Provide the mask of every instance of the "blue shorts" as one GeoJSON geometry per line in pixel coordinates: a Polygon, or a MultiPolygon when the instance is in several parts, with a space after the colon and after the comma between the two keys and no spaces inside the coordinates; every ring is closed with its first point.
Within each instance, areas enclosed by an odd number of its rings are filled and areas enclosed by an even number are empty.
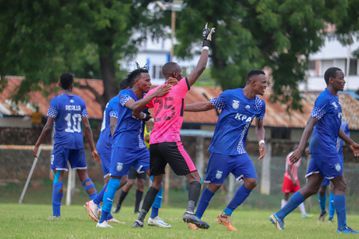
{"type": "Polygon", "coordinates": [[[111,153],[111,149],[105,148],[97,148],[97,150],[101,160],[101,165],[104,177],[104,178],[110,175],[110,171],[111,153]]]}
{"type": "Polygon", "coordinates": [[[146,172],[150,166],[150,157],[148,149],[144,148],[140,150],[133,151],[127,148],[113,147],[111,156],[110,171],[111,176],[115,176],[120,177],[127,175],[129,170],[131,166],[135,168],[138,173],[146,172]]]}
{"type": "Polygon", "coordinates": [[[322,180],[321,187],[325,187],[329,186],[330,182],[330,180],[326,178],[325,178],[322,180]]]}
{"type": "Polygon", "coordinates": [[[68,161],[72,169],[87,169],[87,166],[85,156],[85,152],[83,148],[81,149],[70,149],[64,148],[61,146],[54,146],[53,151],[51,158],[51,169],[54,170],[61,170],[68,171],[68,161]]]}
{"type": "Polygon", "coordinates": [[[210,156],[206,173],[205,183],[219,184],[223,184],[224,181],[231,172],[237,180],[244,178],[256,178],[256,172],[255,167],[252,161],[246,153],[245,154],[230,156],[232,155],[225,155],[216,153],[212,153],[210,156]]]}
{"type": "Polygon", "coordinates": [[[311,160],[310,160],[306,174],[306,178],[307,177],[313,174],[320,173],[323,178],[326,179],[330,180],[339,176],[343,176],[343,162],[337,154],[335,155],[327,156],[329,155],[324,155],[312,154],[311,160]]]}

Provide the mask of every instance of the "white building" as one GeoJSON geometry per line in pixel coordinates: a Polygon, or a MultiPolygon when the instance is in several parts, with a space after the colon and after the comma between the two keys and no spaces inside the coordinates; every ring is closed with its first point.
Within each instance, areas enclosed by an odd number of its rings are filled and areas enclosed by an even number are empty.
{"type": "MultiPolygon", "coordinates": [[[[139,48],[136,56],[118,62],[124,69],[132,70],[136,68],[136,61],[141,67],[147,65],[151,79],[152,83],[159,84],[164,82],[164,78],[162,74],[162,66],[167,62],[171,61],[171,40],[168,38],[162,38],[158,39],[148,39],[141,44],[139,48]]],[[[181,59],[174,57],[172,61],[177,62],[182,68],[182,74],[187,76],[195,66],[199,58],[199,54],[191,58],[185,59],[181,59]]]]}
{"type": "Polygon", "coordinates": [[[355,40],[352,45],[344,45],[337,39],[335,35],[329,35],[326,39],[324,44],[319,51],[309,56],[309,69],[307,73],[307,80],[306,80],[298,86],[300,90],[321,90],[325,88],[324,73],[329,67],[334,66],[341,68],[344,72],[346,81],[345,90],[350,90],[355,91],[359,89],[359,82],[358,59],[353,55],[353,51],[357,50],[359,47],[359,41],[355,40]]]}

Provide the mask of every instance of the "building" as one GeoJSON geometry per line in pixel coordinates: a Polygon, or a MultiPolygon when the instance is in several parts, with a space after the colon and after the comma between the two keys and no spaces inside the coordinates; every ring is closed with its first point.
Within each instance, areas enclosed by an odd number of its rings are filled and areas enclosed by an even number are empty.
{"type": "Polygon", "coordinates": [[[344,71],[346,83],[345,90],[352,91],[357,91],[359,88],[359,63],[357,57],[354,53],[359,47],[359,42],[355,39],[353,43],[349,45],[345,45],[341,43],[338,39],[336,35],[331,34],[326,37],[324,44],[318,52],[314,53],[309,56],[309,68],[307,72],[307,78],[299,86],[300,91],[316,91],[325,88],[325,82],[323,77],[324,73],[328,68],[332,66],[336,66],[340,68],[344,71]]]}

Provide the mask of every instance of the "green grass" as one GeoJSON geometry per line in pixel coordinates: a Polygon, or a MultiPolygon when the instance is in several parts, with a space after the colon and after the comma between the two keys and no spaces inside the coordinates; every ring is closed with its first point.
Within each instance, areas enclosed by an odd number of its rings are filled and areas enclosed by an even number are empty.
{"type": "MultiPolygon", "coordinates": [[[[189,231],[181,219],[184,209],[164,208],[160,211],[161,217],[172,224],[172,229],[167,229],[155,228],[147,226],[141,229],[133,229],[131,226],[136,217],[133,213],[133,207],[125,207],[115,217],[126,223],[116,225],[111,229],[99,229],[95,227],[95,223],[88,218],[83,207],[79,206],[63,206],[61,219],[56,221],[48,221],[47,219],[51,212],[51,205],[30,205],[4,204],[0,204],[0,238],[83,238],[87,239],[92,238],[116,238],[118,239],[129,238],[133,239],[140,238],[148,239],[153,238],[157,239],[172,238],[198,238],[202,239],[219,238],[246,238],[250,239],[257,238],[313,238],[318,239],[340,238],[344,237],[336,234],[336,224],[325,222],[319,223],[316,217],[306,219],[302,219],[299,213],[295,212],[286,219],[286,231],[280,231],[276,230],[273,225],[269,223],[268,218],[270,211],[263,211],[241,208],[235,212],[232,219],[234,224],[239,230],[239,232],[229,232],[222,226],[216,223],[215,219],[220,210],[208,210],[203,219],[207,221],[212,227],[208,230],[189,231]]],[[[359,215],[349,215],[348,220],[351,226],[355,228],[359,228],[359,215]]],[[[349,236],[345,235],[345,238],[358,238],[355,236],[349,236]]]]}

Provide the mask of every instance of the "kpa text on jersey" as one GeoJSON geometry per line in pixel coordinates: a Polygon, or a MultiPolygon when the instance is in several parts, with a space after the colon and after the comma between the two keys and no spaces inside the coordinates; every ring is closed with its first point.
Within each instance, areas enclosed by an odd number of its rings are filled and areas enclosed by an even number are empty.
{"type": "Polygon", "coordinates": [[[242,121],[250,122],[252,121],[252,117],[249,117],[246,115],[238,113],[236,113],[235,118],[236,119],[242,121]]]}

